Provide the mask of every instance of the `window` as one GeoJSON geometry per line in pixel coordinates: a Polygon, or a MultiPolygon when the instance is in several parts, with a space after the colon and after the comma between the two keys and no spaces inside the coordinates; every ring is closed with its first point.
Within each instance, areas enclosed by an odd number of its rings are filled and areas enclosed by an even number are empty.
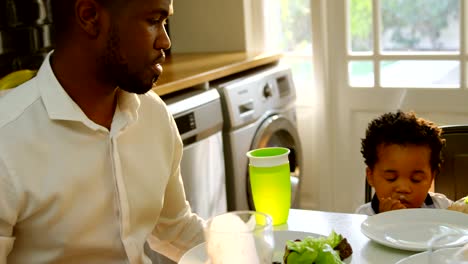
{"type": "Polygon", "coordinates": [[[465,56],[466,44],[462,37],[462,22],[463,16],[460,12],[462,4],[460,0],[347,0],[348,22],[348,82],[351,87],[413,88],[459,88],[466,85],[461,85],[461,76],[465,67],[462,62],[465,56]]]}
{"type": "MultiPolygon", "coordinates": [[[[264,2],[266,45],[267,50],[281,52],[285,54],[282,61],[291,66],[298,94],[303,94],[308,92],[307,90],[311,85],[313,77],[312,64],[312,30],[310,0],[269,0],[264,2]]],[[[298,96],[298,101],[308,96],[298,96]]]]}

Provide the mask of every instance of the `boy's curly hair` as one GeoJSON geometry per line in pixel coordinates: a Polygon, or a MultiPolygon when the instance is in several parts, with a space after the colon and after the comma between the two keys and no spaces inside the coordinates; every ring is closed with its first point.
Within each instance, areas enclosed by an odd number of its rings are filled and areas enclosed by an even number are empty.
{"type": "Polygon", "coordinates": [[[441,137],[442,129],[432,122],[416,116],[414,112],[403,112],[399,110],[395,113],[391,112],[384,114],[370,122],[366,131],[366,136],[361,142],[361,152],[364,158],[366,165],[371,169],[373,169],[378,160],[377,147],[382,144],[389,145],[389,144],[406,145],[419,145],[428,146],[431,150],[430,164],[432,171],[438,173],[442,162],[441,151],[446,141],[441,137]]]}

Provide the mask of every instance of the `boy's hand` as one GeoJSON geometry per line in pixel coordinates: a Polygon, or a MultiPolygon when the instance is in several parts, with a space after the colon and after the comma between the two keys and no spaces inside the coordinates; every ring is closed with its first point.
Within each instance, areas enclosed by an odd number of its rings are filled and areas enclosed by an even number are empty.
{"type": "Polygon", "coordinates": [[[406,209],[407,207],[398,200],[397,199],[393,199],[390,197],[386,197],[388,198],[383,198],[379,200],[380,204],[379,205],[379,210],[381,213],[384,212],[393,210],[406,209]]]}

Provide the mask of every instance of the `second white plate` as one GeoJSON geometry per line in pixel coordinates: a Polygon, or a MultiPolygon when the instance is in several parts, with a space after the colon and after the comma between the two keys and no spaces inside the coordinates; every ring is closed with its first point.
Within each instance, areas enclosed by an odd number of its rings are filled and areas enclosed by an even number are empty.
{"type": "Polygon", "coordinates": [[[433,253],[432,254],[432,262],[429,262],[429,254],[427,251],[409,256],[397,262],[396,264],[426,264],[430,263],[445,264],[453,264],[453,260],[451,259],[454,255],[460,248],[450,248],[446,249],[442,249],[438,250],[433,253]]]}
{"type": "MultiPolygon", "coordinates": [[[[438,209],[427,209],[419,208],[417,209],[407,209],[391,211],[368,217],[361,225],[361,232],[374,241],[387,246],[400,249],[415,251],[424,251],[428,249],[427,243],[432,237],[449,232],[458,232],[468,234],[468,214],[448,210],[438,209]]],[[[448,244],[444,246],[456,246],[456,244],[448,244]]]]}

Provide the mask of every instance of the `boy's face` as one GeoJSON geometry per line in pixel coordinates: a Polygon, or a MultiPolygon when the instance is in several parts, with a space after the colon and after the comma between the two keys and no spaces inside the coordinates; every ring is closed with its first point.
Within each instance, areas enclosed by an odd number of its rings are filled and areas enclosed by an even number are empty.
{"type": "Polygon", "coordinates": [[[431,186],[435,173],[431,170],[430,161],[431,150],[428,146],[404,145],[392,144],[388,145],[380,144],[377,149],[378,160],[373,169],[367,168],[366,173],[367,179],[370,185],[373,186],[379,199],[391,198],[393,200],[398,200],[407,208],[419,208],[423,203],[431,186]]]}

